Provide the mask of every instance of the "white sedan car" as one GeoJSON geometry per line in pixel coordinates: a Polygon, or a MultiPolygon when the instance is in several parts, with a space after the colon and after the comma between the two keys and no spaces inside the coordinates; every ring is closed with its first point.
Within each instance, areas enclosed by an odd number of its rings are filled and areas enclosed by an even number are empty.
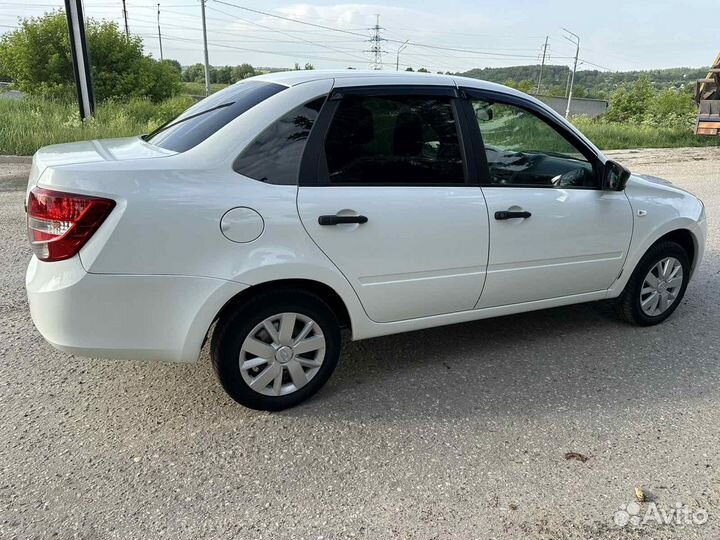
{"type": "Polygon", "coordinates": [[[62,351],[82,356],[195,362],[214,324],[210,353],[221,384],[232,398],[249,407],[274,411],[293,406],[317,392],[338,365],[343,327],[354,340],[588,301],[613,299],[622,318],[642,326],[660,323],[676,309],[703,254],[706,226],[703,204],[696,197],[659,179],[636,176],[606,157],[574,127],[539,101],[504,86],[461,77],[350,71],[274,73],[242,81],[199,102],[148,136],[57,145],[41,149],[34,157],[28,189],[28,230],[33,253],[25,282],[34,323],[46,340],[62,351]]]}

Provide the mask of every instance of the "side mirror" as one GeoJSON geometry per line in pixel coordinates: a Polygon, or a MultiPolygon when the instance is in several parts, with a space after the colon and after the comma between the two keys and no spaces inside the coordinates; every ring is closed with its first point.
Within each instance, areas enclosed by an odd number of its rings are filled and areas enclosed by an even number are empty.
{"type": "Polygon", "coordinates": [[[493,119],[493,111],[489,104],[475,109],[476,119],[481,122],[489,121],[493,119]]]}
{"type": "Polygon", "coordinates": [[[623,191],[631,174],[629,170],[615,161],[609,160],[604,164],[602,176],[602,189],[609,191],[623,191]]]}

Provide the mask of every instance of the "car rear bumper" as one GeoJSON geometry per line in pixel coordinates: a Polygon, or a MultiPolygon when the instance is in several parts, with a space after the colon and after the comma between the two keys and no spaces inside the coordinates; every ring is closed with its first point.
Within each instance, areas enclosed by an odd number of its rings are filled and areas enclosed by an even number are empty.
{"type": "Polygon", "coordinates": [[[65,261],[45,263],[33,257],[26,272],[26,287],[33,322],[45,339],[56,348],[69,353],[89,357],[190,362],[197,359],[208,329],[224,303],[248,286],[239,283],[211,278],[185,276],[93,274],[87,273],[77,256],[65,261]]]}

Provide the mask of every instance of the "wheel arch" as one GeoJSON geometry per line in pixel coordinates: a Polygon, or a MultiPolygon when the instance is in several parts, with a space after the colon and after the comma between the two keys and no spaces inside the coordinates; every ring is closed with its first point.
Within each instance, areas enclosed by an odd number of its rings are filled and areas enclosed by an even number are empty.
{"type": "Polygon", "coordinates": [[[704,240],[702,230],[698,228],[695,221],[683,220],[668,227],[662,232],[658,231],[650,238],[645,238],[641,247],[631,249],[623,270],[619,277],[608,290],[608,298],[614,298],[621,294],[637,265],[645,254],[656,244],[663,241],[672,241],[680,245],[687,252],[691,267],[691,277],[695,272],[700,261],[701,261],[704,248],[704,240]]]}
{"type": "Polygon", "coordinates": [[[326,284],[316,280],[301,278],[290,278],[266,281],[246,288],[228,300],[219,311],[212,322],[215,323],[248,299],[262,292],[284,290],[302,290],[315,294],[326,302],[332,310],[340,323],[341,328],[347,328],[352,330],[352,323],[350,313],[344,300],[333,288],[326,284]]]}
{"type": "Polygon", "coordinates": [[[680,245],[687,252],[691,269],[695,269],[696,255],[699,248],[697,239],[689,229],[681,228],[670,231],[659,238],[650,246],[646,252],[655,245],[663,241],[672,241],[680,245]]]}

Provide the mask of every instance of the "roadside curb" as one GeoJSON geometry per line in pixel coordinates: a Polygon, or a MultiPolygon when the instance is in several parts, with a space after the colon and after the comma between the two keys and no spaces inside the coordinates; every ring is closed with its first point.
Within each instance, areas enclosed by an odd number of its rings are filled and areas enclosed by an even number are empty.
{"type": "Polygon", "coordinates": [[[4,155],[0,155],[0,164],[7,163],[32,164],[32,156],[26,156],[4,155]]]}

